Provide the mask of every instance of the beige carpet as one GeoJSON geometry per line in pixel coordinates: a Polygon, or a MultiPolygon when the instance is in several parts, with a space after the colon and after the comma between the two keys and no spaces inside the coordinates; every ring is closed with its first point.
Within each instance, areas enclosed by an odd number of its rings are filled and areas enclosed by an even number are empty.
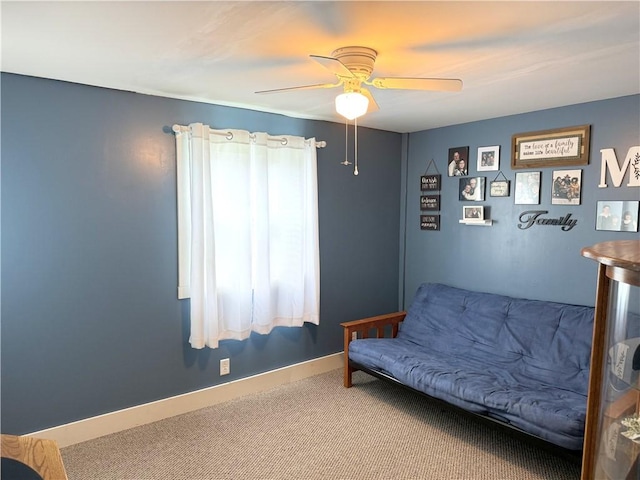
{"type": "Polygon", "coordinates": [[[373,479],[400,480],[404,479],[525,480],[541,479],[576,480],[580,477],[579,466],[479,423],[442,408],[416,394],[375,379],[361,372],[354,374],[354,386],[350,389],[342,388],[342,370],[336,370],[275,389],[62,449],[63,460],[70,480],[118,480],[293,479],[373,479]]]}

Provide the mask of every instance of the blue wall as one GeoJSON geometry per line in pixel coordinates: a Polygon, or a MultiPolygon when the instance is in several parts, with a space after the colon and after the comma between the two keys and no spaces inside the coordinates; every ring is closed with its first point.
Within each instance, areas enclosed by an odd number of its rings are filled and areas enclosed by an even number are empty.
{"type": "MultiPolygon", "coordinates": [[[[599,188],[601,148],[614,148],[621,162],[631,146],[640,145],[640,99],[638,95],[401,135],[372,129],[359,130],[360,176],[338,163],[344,159],[344,126],[225,107],[136,94],[2,73],[2,181],[1,432],[22,434],[171,396],[342,351],[341,321],[390,312],[410,302],[419,283],[429,281],[502,294],[593,305],[596,264],[580,256],[580,248],[604,240],[637,238],[638,234],[595,231],[596,200],[639,200],[639,188],[599,188]],[[321,324],[293,329],[277,329],[269,336],[254,335],[245,342],[225,341],[218,350],[192,350],[188,344],[188,301],[177,301],[177,251],[174,138],[170,126],[201,121],[216,127],[299,135],[328,141],[327,147],[318,151],[321,277],[321,324]],[[550,205],[551,168],[543,168],[542,201],[540,206],[515,205],[509,152],[512,133],[591,124],[591,162],[584,168],[581,206],[550,205]],[[459,225],[463,202],[458,201],[458,179],[447,177],[445,166],[449,147],[469,145],[472,175],[476,175],[475,154],[479,146],[501,145],[501,169],[512,182],[512,196],[505,198],[488,197],[481,203],[495,221],[492,227],[459,225]],[[419,179],[433,158],[442,174],[441,231],[419,230],[419,179]],[[570,213],[579,223],[568,233],[547,225],[519,231],[516,218],[528,209],[546,209],[553,218],[570,213]],[[219,358],[231,357],[231,376],[218,377],[219,358]]],[[[489,182],[497,172],[483,172],[489,182]]]]}
{"type": "Polygon", "coordinates": [[[628,172],[620,188],[615,188],[609,179],[607,189],[598,189],[601,167],[600,149],[614,148],[621,165],[630,147],[640,145],[640,96],[636,95],[418,132],[410,135],[407,159],[403,173],[403,195],[406,199],[406,235],[403,294],[406,304],[410,303],[419,284],[423,282],[439,282],[465,288],[522,297],[588,305],[594,305],[597,263],[580,256],[581,248],[603,241],[639,238],[637,233],[595,231],[596,202],[604,200],[640,200],[640,187],[627,187],[628,172]],[[591,124],[591,157],[587,166],[558,167],[557,170],[582,168],[582,204],[575,206],[551,205],[552,168],[517,170],[542,172],[541,205],[515,205],[513,190],[516,171],[511,169],[511,138],[513,134],[585,124],[591,124]],[[462,216],[462,206],[475,204],[458,199],[458,178],[446,176],[448,148],[469,145],[470,175],[486,177],[487,183],[496,178],[498,172],[476,172],[477,147],[500,145],[500,169],[511,182],[511,196],[506,198],[490,197],[487,186],[485,201],[476,203],[489,211],[494,222],[491,227],[462,225],[458,221],[462,216]],[[419,180],[433,158],[442,176],[441,231],[421,231],[419,227],[419,180]],[[517,227],[519,215],[525,210],[548,210],[547,218],[558,218],[568,213],[579,222],[573,229],[564,232],[557,226],[534,226],[523,231],[517,227]]]}
{"type": "Polygon", "coordinates": [[[344,125],[302,120],[259,112],[163,98],[2,73],[1,81],[2,123],[2,236],[1,375],[2,433],[22,434],[179,394],[341,351],[342,333],[339,322],[398,309],[398,245],[402,135],[367,129],[360,129],[360,175],[356,177],[338,162],[344,160],[344,125]],[[245,342],[225,341],[218,350],[193,350],[188,344],[188,301],[177,301],[177,241],[174,137],[170,126],[202,121],[218,128],[234,128],[325,139],[329,146],[318,151],[321,281],[321,325],[277,329],[268,336],[254,335],[245,342]],[[231,375],[219,378],[219,358],[231,357],[231,375]]]}

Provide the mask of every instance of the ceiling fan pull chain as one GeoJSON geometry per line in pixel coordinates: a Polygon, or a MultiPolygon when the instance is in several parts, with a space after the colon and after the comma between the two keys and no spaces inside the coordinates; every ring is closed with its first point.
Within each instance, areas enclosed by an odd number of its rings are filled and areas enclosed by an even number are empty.
{"type": "Polygon", "coordinates": [[[345,159],[342,163],[341,161],[340,163],[346,166],[352,163],[348,161],[348,121],[349,120],[345,121],[345,159]]]}
{"type": "Polygon", "coordinates": [[[354,120],[354,151],[355,149],[354,156],[354,174],[356,177],[359,173],[358,168],[358,147],[357,126],[357,116],[354,120]]]}
{"type": "Polygon", "coordinates": [[[348,160],[348,119],[346,119],[345,122],[345,157],[344,161],[340,162],[341,164],[346,166],[352,164],[350,163],[353,163],[348,160]]]}
{"type": "Polygon", "coordinates": [[[353,162],[348,161],[348,118],[345,122],[345,157],[344,161],[340,162],[343,165],[349,165],[353,162]]]}

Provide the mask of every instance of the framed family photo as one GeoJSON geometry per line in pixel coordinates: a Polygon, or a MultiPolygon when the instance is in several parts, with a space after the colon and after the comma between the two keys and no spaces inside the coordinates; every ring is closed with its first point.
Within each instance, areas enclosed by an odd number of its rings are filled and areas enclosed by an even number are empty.
{"type": "Polygon", "coordinates": [[[567,205],[579,205],[581,202],[581,182],[582,170],[579,169],[575,170],[557,170],[553,171],[552,198],[552,204],[567,205]]]}
{"type": "Polygon", "coordinates": [[[455,147],[449,149],[447,172],[448,172],[448,176],[464,176],[468,175],[469,147],[465,146],[463,147],[455,147]]]}
{"type": "Polygon", "coordinates": [[[500,146],[490,146],[486,147],[478,147],[477,166],[477,171],[495,171],[499,170],[499,154],[500,146]]]}
{"type": "Polygon", "coordinates": [[[640,201],[598,201],[597,204],[596,230],[638,232],[638,216],[640,201]]]}
{"type": "Polygon", "coordinates": [[[467,178],[461,178],[459,181],[459,200],[464,201],[484,201],[485,197],[484,193],[485,191],[485,177],[471,177],[467,178]]]}
{"type": "Polygon", "coordinates": [[[463,206],[463,220],[484,220],[484,206],[463,206]]]}

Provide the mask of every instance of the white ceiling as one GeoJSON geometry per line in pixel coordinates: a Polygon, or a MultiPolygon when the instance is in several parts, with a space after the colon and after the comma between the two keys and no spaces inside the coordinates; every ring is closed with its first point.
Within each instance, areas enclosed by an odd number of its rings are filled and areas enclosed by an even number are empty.
{"type": "Polygon", "coordinates": [[[358,120],[360,125],[397,132],[410,132],[494,117],[640,93],[640,1],[617,1],[482,2],[478,1],[386,2],[352,1],[321,2],[173,1],[141,2],[29,2],[1,2],[2,42],[2,71],[143,93],[284,114],[297,117],[341,122],[332,102],[341,89],[305,90],[267,95],[255,94],[260,90],[332,82],[336,78],[308,55],[330,56],[337,47],[361,44],[379,51],[372,77],[396,76],[460,78],[465,83],[462,92],[447,92],[370,89],[381,109],[358,120]]]}

